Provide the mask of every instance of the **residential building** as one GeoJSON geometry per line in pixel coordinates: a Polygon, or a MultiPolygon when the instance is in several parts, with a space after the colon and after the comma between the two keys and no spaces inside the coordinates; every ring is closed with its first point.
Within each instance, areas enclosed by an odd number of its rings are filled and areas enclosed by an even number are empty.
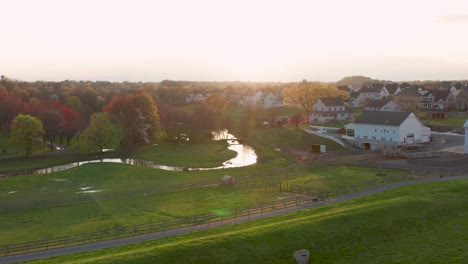
{"type": "Polygon", "coordinates": [[[199,90],[195,90],[185,96],[185,101],[188,103],[194,103],[201,102],[205,102],[207,98],[209,98],[210,95],[207,93],[203,91],[199,90]]]}
{"type": "Polygon", "coordinates": [[[408,144],[429,142],[431,133],[430,128],[423,126],[422,122],[411,112],[398,112],[376,111],[364,111],[360,118],[359,118],[353,123],[345,126],[346,132],[343,138],[354,142],[355,145],[366,149],[394,149],[399,146],[408,144]]]}
{"type": "Polygon", "coordinates": [[[282,100],[282,96],[273,92],[274,91],[265,91],[263,92],[264,96],[260,98],[259,103],[264,107],[262,108],[268,109],[276,107],[282,107],[283,105],[282,100]]]}
{"type": "Polygon", "coordinates": [[[377,100],[382,98],[381,92],[381,88],[375,88],[369,85],[362,88],[358,91],[359,95],[352,101],[350,102],[350,106],[353,107],[362,107],[372,100],[377,100]]]}
{"type": "Polygon", "coordinates": [[[342,121],[353,117],[344,104],[343,100],[339,97],[326,97],[324,98],[319,98],[313,106],[313,111],[309,115],[309,123],[324,123],[332,121],[342,121]]]}
{"type": "Polygon", "coordinates": [[[248,90],[241,98],[240,102],[238,103],[241,105],[256,105],[257,103],[263,95],[262,91],[258,90],[248,90]]]}
{"type": "Polygon", "coordinates": [[[372,100],[367,103],[364,108],[364,110],[371,111],[400,111],[400,107],[394,102],[390,99],[382,99],[378,100],[372,100]]]}

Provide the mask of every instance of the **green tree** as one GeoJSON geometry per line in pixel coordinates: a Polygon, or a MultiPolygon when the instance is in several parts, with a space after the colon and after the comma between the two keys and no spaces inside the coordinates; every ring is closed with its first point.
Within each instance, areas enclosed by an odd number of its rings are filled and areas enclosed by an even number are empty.
{"type": "Polygon", "coordinates": [[[91,116],[88,128],[83,132],[83,136],[87,138],[87,143],[90,148],[97,148],[102,153],[104,148],[114,149],[118,147],[123,137],[123,133],[122,128],[118,125],[111,122],[110,118],[107,114],[103,113],[96,113],[91,116]]]}
{"type": "Polygon", "coordinates": [[[38,119],[29,115],[18,114],[13,120],[11,126],[10,137],[10,141],[21,144],[25,145],[25,156],[29,157],[32,152],[33,145],[40,145],[42,137],[45,133],[41,121],[38,119]]]}

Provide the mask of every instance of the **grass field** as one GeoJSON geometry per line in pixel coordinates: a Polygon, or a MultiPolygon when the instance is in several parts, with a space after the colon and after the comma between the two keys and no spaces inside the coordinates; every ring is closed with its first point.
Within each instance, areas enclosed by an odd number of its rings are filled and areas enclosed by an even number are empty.
{"type": "Polygon", "coordinates": [[[2,239],[2,244],[7,241],[11,243],[50,238],[67,235],[77,234],[126,225],[140,224],[164,219],[205,213],[217,210],[228,211],[235,208],[240,208],[254,205],[258,203],[264,203],[295,196],[289,193],[281,193],[277,191],[252,191],[227,187],[209,187],[150,195],[143,194],[136,196],[118,199],[97,201],[79,204],[75,204],[45,208],[39,208],[5,212],[0,215],[0,232],[2,239]]]}
{"type": "Polygon", "coordinates": [[[112,248],[56,257],[42,260],[32,261],[31,263],[214,263],[295,263],[293,252],[299,249],[309,249],[312,263],[465,263],[468,258],[468,236],[468,191],[468,179],[411,185],[331,205],[304,210],[280,216],[198,232],[112,248]]]}
{"type": "MultiPolygon", "coordinates": [[[[44,208],[27,209],[0,214],[0,237],[7,239],[9,243],[48,238],[92,231],[122,225],[136,224],[159,220],[168,215],[185,215],[205,213],[215,209],[229,209],[243,207],[290,197],[292,194],[269,191],[252,191],[222,187],[205,187],[195,189],[148,195],[144,194],[111,200],[99,201],[44,208]]],[[[175,184],[195,182],[210,179],[219,181],[220,175],[216,171],[198,172],[171,172],[130,166],[122,164],[89,164],[78,168],[46,175],[20,176],[0,179],[0,205],[26,201],[50,199],[64,199],[83,196],[82,190],[100,190],[102,194],[138,190],[151,191],[151,187],[169,186],[175,184]]],[[[375,172],[400,173],[396,170],[387,170],[350,166],[334,166],[330,167],[305,168],[299,171],[294,179],[290,179],[284,183],[298,184],[327,190],[360,183],[379,178],[375,172]]]]}
{"type": "Polygon", "coordinates": [[[236,156],[236,152],[227,149],[228,144],[224,141],[205,140],[197,143],[198,144],[186,144],[182,145],[167,143],[162,143],[154,145],[140,147],[132,157],[145,160],[153,161],[159,164],[170,165],[175,166],[194,167],[198,168],[203,167],[216,167],[222,165],[223,162],[236,156]]]}
{"type": "MultiPolygon", "coordinates": [[[[20,144],[16,143],[13,143],[9,141],[10,137],[9,136],[6,132],[2,131],[0,131],[0,157],[19,156],[23,156],[25,155],[23,150],[24,146],[20,144]],[[3,151],[7,149],[7,152],[3,151]]],[[[44,146],[33,146],[32,150],[33,154],[35,154],[43,152],[48,150],[48,148],[44,146]]]]}
{"type": "Polygon", "coordinates": [[[431,125],[452,126],[450,127],[462,127],[465,122],[468,119],[465,117],[461,118],[454,118],[436,119],[425,119],[424,122],[431,125]]]}
{"type": "Polygon", "coordinates": [[[273,128],[259,129],[255,131],[255,136],[261,140],[267,143],[275,145],[281,148],[296,148],[304,150],[309,150],[311,144],[322,144],[327,145],[327,150],[342,150],[343,148],[335,142],[330,140],[313,135],[305,133],[303,130],[290,127],[277,127],[273,128]]]}
{"type": "Polygon", "coordinates": [[[389,176],[394,175],[401,175],[407,173],[405,171],[393,169],[385,169],[357,166],[325,166],[321,167],[305,167],[297,172],[297,177],[283,181],[283,183],[286,183],[312,187],[323,190],[328,190],[340,188],[353,185],[357,185],[369,181],[381,179],[382,177],[376,174],[384,174],[389,176]]]}

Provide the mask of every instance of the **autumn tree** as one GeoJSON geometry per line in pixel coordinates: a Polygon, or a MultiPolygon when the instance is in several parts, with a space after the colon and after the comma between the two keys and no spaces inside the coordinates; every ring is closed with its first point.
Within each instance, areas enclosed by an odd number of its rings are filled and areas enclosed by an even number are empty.
{"type": "Polygon", "coordinates": [[[207,106],[216,114],[216,120],[219,126],[220,121],[220,117],[222,113],[226,111],[227,102],[226,101],[221,95],[222,94],[215,94],[208,98],[208,99],[206,102],[207,106]]]}
{"type": "Polygon", "coordinates": [[[304,80],[303,82],[297,83],[292,84],[286,87],[283,91],[284,102],[287,103],[299,105],[305,112],[307,116],[313,109],[313,105],[315,104],[316,100],[322,97],[336,97],[340,96],[345,97],[347,96],[345,92],[341,91],[334,86],[330,84],[326,83],[312,82],[308,82],[304,80]]]}
{"type": "Polygon", "coordinates": [[[150,95],[142,93],[135,93],[130,95],[124,95],[114,96],[109,103],[103,107],[103,111],[111,114],[117,117],[120,121],[128,144],[131,144],[143,141],[148,143],[148,140],[156,135],[159,129],[159,119],[158,110],[153,99],[150,95]]]}
{"type": "Polygon", "coordinates": [[[25,149],[25,156],[29,157],[32,152],[33,145],[40,145],[42,137],[45,134],[42,124],[40,120],[34,117],[27,115],[19,114],[13,119],[12,124],[10,128],[10,141],[14,143],[18,143],[24,145],[25,149]]]}
{"type": "Polygon", "coordinates": [[[87,143],[90,148],[97,148],[101,154],[105,148],[114,149],[118,147],[123,137],[123,132],[122,128],[118,125],[112,123],[110,118],[107,114],[103,113],[96,113],[91,115],[89,125],[83,133],[82,135],[87,139],[87,143]]]}
{"type": "Polygon", "coordinates": [[[307,117],[305,116],[301,113],[295,113],[288,119],[288,123],[291,125],[294,125],[296,129],[302,124],[307,123],[307,117]]]}
{"type": "Polygon", "coordinates": [[[0,94],[0,130],[7,130],[12,120],[20,113],[24,113],[25,111],[25,105],[16,96],[7,94],[0,94]]]}

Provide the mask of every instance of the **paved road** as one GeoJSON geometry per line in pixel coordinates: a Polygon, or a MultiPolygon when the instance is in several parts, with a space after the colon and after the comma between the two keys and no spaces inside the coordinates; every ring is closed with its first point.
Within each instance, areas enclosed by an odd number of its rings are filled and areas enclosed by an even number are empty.
{"type": "Polygon", "coordinates": [[[10,263],[22,261],[26,261],[43,258],[67,254],[118,246],[132,243],[146,241],[179,234],[189,233],[194,231],[207,229],[232,224],[239,222],[244,222],[252,220],[264,218],[285,213],[329,204],[352,199],[370,194],[379,192],[405,185],[427,182],[452,180],[457,179],[468,178],[468,174],[463,176],[457,176],[420,180],[415,180],[393,183],[380,186],[363,191],[358,192],[331,199],[318,202],[308,205],[301,206],[260,214],[251,215],[228,220],[220,221],[194,226],[158,232],[137,236],[117,239],[69,247],[31,253],[10,256],[0,257],[0,263],[10,263]]]}

